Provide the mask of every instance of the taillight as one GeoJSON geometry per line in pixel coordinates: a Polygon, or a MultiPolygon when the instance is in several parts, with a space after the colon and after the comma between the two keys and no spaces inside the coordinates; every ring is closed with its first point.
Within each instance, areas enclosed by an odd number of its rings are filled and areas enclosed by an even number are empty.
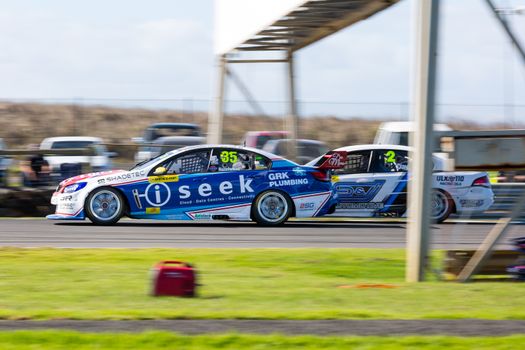
{"type": "Polygon", "coordinates": [[[487,176],[483,176],[478,178],[473,181],[472,186],[479,186],[486,187],[490,187],[490,182],[487,176]]]}
{"type": "Polygon", "coordinates": [[[318,170],[310,172],[312,175],[316,180],[321,181],[327,182],[331,181],[331,178],[328,172],[318,170]]]}

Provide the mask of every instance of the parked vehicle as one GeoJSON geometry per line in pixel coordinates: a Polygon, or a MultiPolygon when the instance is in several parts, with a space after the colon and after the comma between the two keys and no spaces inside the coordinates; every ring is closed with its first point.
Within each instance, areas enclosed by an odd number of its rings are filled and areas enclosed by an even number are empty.
{"type": "Polygon", "coordinates": [[[187,147],[171,151],[136,166],[128,171],[122,170],[82,175],[61,181],[50,202],[57,206],[55,214],[48,216],[49,219],[66,220],[82,220],[87,217],[95,224],[109,225],[115,223],[123,216],[140,219],[205,220],[252,220],[262,225],[279,225],[291,217],[312,217],[324,215],[334,210],[337,202],[330,179],[329,170],[344,166],[343,152],[328,154],[319,166],[300,166],[293,162],[269,153],[252,148],[226,145],[204,145],[187,147]]]}
{"type": "Polygon", "coordinates": [[[184,147],[204,144],[206,140],[204,137],[190,136],[170,136],[166,137],[163,137],[156,139],[151,147],[153,149],[151,153],[153,159],[154,158],[160,155],[168,152],[174,150],[184,147]]]}
{"type": "MultiPolygon", "coordinates": [[[[400,145],[409,146],[409,133],[414,131],[414,126],[413,122],[402,121],[404,122],[385,122],[380,125],[376,133],[374,141],[375,144],[400,145]]],[[[449,126],[445,124],[434,124],[434,131],[452,131],[453,129],[449,126]]]]}
{"type": "MultiPolygon", "coordinates": [[[[329,148],[324,142],[314,140],[298,139],[297,142],[297,160],[299,164],[305,164],[318,157],[328,152],[329,148]]],[[[292,140],[286,139],[276,139],[274,140],[270,140],[264,145],[263,150],[281,156],[286,156],[288,151],[288,146],[292,140]]]]}
{"type": "Polygon", "coordinates": [[[289,134],[287,131],[250,131],[246,133],[241,141],[241,145],[248,147],[252,147],[260,149],[263,149],[263,146],[270,140],[287,138],[289,134]]]}
{"type": "Polygon", "coordinates": [[[133,139],[134,143],[143,144],[135,155],[135,162],[139,163],[154,157],[158,149],[158,148],[149,146],[148,144],[154,144],[157,139],[164,137],[204,137],[199,126],[195,124],[183,123],[157,123],[149,126],[144,132],[143,137],[138,137],[133,139]]]}
{"type": "Polygon", "coordinates": [[[51,168],[52,175],[58,175],[64,171],[64,167],[72,165],[88,164],[93,171],[105,171],[111,169],[112,165],[111,158],[115,158],[117,154],[113,152],[108,152],[106,147],[102,143],[102,139],[96,137],[80,136],[65,136],[63,137],[53,137],[44,139],[39,146],[41,150],[79,149],[84,149],[91,148],[95,153],[95,155],[53,155],[44,157],[51,168]]]}
{"type": "MultiPolygon", "coordinates": [[[[396,145],[360,145],[339,148],[335,151],[347,151],[347,160],[345,168],[334,171],[333,182],[339,197],[339,203],[334,215],[358,217],[401,217],[406,215],[407,205],[407,183],[409,179],[408,168],[410,148],[406,146],[396,145]]],[[[432,193],[431,206],[433,220],[441,222],[447,219],[451,213],[461,214],[482,212],[488,209],[494,202],[494,195],[486,172],[463,171],[445,172],[440,170],[444,168],[443,159],[433,155],[432,193]]]]}
{"type": "MultiPolygon", "coordinates": [[[[0,155],[0,186],[5,186],[7,182],[7,171],[9,167],[11,164],[11,159],[8,157],[0,155]]],[[[5,150],[6,148],[4,141],[0,137],[0,150],[5,150]]]]}

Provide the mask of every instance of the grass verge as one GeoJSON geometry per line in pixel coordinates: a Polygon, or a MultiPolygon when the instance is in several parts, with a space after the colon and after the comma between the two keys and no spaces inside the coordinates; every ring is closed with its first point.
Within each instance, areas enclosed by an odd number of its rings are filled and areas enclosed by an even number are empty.
{"type": "Polygon", "coordinates": [[[518,283],[481,282],[462,284],[432,281],[418,284],[404,284],[404,251],[388,249],[31,249],[5,248],[0,250],[0,319],[47,319],[60,318],[83,319],[169,319],[181,318],[294,319],[411,319],[436,318],[525,319],[525,310],[516,303],[523,297],[523,285],[518,283]],[[194,263],[198,269],[201,286],[198,298],[153,298],[148,295],[150,269],[154,263],[165,259],[179,259],[194,263]]]}
{"type": "Polygon", "coordinates": [[[17,331],[13,332],[0,332],[0,342],[3,350],[18,350],[33,349],[46,350],[50,349],[57,350],[111,349],[118,350],[138,349],[145,350],[167,349],[190,350],[223,349],[255,349],[259,350],[268,349],[322,349],[326,350],[335,349],[382,349],[386,350],[401,349],[475,349],[479,350],[518,349],[525,341],[525,336],[489,337],[472,337],[468,338],[437,336],[383,337],[331,337],[264,335],[240,335],[236,334],[214,335],[184,336],[166,332],[149,332],[138,334],[97,334],[60,331],[17,331]]]}

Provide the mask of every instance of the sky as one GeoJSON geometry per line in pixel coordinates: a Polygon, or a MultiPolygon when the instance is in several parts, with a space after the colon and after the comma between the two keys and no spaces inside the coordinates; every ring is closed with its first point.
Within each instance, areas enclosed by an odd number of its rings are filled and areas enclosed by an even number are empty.
{"type": "MultiPolygon", "coordinates": [[[[0,1],[0,99],[17,101],[66,102],[199,110],[206,110],[213,96],[216,76],[213,49],[214,31],[213,0],[180,1],[156,0],[147,1],[125,0],[100,1],[32,0],[0,1]]],[[[406,118],[409,111],[413,0],[404,0],[389,9],[297,52],[297,83],[300,115],[360,116],[374,118],[406,118]]],[[[483,0],[442,0],[442,11],[439,49],[438,116],[445,121],[456,118],[484,121],[525,122],[525,67],[483,0]]],[[[285,78],[283,65],[251,65],[233,66],[238,76],[246,82],[267,114],[282,114],[285,110],[285,78]]],[[[249,111],[240,93],[230,83],[227,90],[227,112],[249,111]]],[[[519,38],[525,45],[525,14],[508,18],[519,38]]],[[[494,0],[501,7],[525,6],[525,0],[494,0]]]]}

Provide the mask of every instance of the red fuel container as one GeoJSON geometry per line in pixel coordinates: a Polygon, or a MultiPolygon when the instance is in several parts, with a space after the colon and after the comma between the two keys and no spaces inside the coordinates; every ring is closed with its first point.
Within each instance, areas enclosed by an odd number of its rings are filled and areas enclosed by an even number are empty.
{"type": "Polygon", "coordinates": [[[178,296],[193,297],[196,293],[196,272],[190,264],[179,261],[161,261],[154,266],[152,270],[152,290],[151,294],[154,296],[178,296]]]}

